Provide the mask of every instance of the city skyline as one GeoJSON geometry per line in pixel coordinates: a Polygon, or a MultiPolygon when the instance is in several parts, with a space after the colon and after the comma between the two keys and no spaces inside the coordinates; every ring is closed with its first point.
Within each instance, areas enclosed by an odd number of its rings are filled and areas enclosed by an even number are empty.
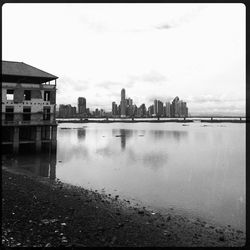
{"type": "Polygon", "coordinates": [[[177,95],[171,102],[169,101],[163,102],[160,100],[155,99],[151,105],[147,106],[143,103],[139,104],[134,103],[132,98],[126,96],[126,90],[122,87],[120,99],[120,102],[116,103],[115,101],[112,101],[111,106],[111,111],[95,108],[87,108],[87,101],[85,97],[78,97],[78,108],[70,104],[59,104],[57,109],[58,117],[63,118],[71,118],[76,117],[80,118],[95,117],[118,117],[122,118],[135,117],[167,117],[171,118],[176,117],[188,117],[188,110],[187,103],[182,100],[181,101],[177,95]]]}
{"type": "Polygon", "coordinates": [[[59,75],[57,97],[57,104],[71,104],[77,107],[77,100],[78,96],[84,96],[88,102],[88,106],[91,110],[96,108],[111,111],[110,100],[118,100],[122,88],[133,94],[134,103],[144,103],[147,107],[156,99],[170,101],[177,95],[181,97],[189,103],[189,110],[191,115],[200,114],[245,115],[245,86],[246,82],[245,61],[245,4],[103,4],[4,4],[3,9],[3,60],[22,61],[59,75]],[[41,30],[45,30],[52,39],[44,39],[41,30]],[[46,20],[42,17],[46,11],[46,20]],[[22,39],[16,39],[19,35],[22,39]]]}

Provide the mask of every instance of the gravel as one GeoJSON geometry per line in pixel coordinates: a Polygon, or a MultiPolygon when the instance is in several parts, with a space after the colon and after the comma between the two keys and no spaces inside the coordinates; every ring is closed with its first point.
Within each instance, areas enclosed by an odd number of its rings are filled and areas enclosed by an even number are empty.
{"type": "Polygon", "coordinates": [[[2,171],[2,245],[6,247],[58,247],[62,246],[69,247],[100,247],[104,246],[111,247],[121,247],[125,246],[130,247],[151,247],[157,246],[161,247],[178,246],[178,247],[201,246],[207,247],[212,246],[226,247],[231,246],[235,246],[240,247],[245,245],[246,237],[242,231],[236,230],[231,227],[220,227],[196,220],[194,221],[182,216],[176,215],[170,209],[170,214],[164,215],[147,210],[145,207],[141,208],[133,207],[130,202],[120,200],[118,196],[114,197],[71,185],[65,184],[57,180],[55,181],[45,178],[32,176],[13,172],[5,168],[2,171]]]}

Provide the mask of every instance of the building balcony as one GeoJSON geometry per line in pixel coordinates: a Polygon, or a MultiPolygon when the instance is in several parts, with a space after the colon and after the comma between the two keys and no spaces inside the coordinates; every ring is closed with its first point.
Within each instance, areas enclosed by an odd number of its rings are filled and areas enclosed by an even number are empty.
{"type": "Polygon", "coordinates": [[[3,112],[2,115],[1,125],[4,126],[36,126],[41,125],[39,126],[52,125],[57,125],[57,122],[56,122],[54,113],[49,114],[39,113],[19,113],[3,112]]]}
{"type": "Polygon", "coordinates": [[[53,125],[57,125],[57,122],[55,121],[45,121],[47,120],[41,121],[7,121],[5,120],[1,122],[1,125],[4,126],[36,126],[40,125],[38,126],[53,125]]]}

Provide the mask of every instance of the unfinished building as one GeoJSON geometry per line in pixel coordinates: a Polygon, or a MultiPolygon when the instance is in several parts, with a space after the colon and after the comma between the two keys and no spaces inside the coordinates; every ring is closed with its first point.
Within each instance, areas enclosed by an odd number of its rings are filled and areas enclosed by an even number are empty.
{"type": "Polygon", "coordinates": [[[58,77],[22,62],[2,61],[2,85],[1,89],[2,93],[2,140],[2,144],[4,151],[15,153],[18,153],[23,151],[32,152],[34,151],[39,152],[45,147],[50,146],[54,150],[56,149],[57,131],[57,124],[55,119],[56,109],[56,81],[58,77]]]}

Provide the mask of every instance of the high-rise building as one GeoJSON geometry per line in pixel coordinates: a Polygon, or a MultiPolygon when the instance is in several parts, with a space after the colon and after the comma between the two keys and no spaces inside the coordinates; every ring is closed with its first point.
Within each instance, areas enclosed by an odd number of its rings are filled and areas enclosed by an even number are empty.
{"type": "Polygon", "coordinates": [[[154,105],[151,105],[150,107],[149,105],[148,112],[149,117],[152,117],[154,114],[154,105]]]}
{"type": "Polygon", "coordinates": [[[126,117],[126,105],[127,107],[126,102],[125,95],[125,91],[124,87],[121,91],[121,104],[120,102],[121,108],[121,117],[126,117]]]}
{"type": "Polygon", "coordinates": [[[163,102],[162,102],[159,100],[154,100],[154,116],[163,116],[163,102]]]}
{"type": "Polygon", "coordinates": [[[177,98],[176,96],[172,102],[172,106],[171,104],[172,108],[172,109],[171,112],[172,110],[171,117],[178,117],[179,116],[178,111],[179,106],[178,108],[178,106],[179,98],[177,95],[177,98]]]}
{"type": "Polygon", "coordinates": [[[165,112],[166,117],[171,117],[170,106],[171,105],[170,102],[166,102],[165,106],[166,104],[165,108],[166,106],[166,114],[165,112]]]}
{"type": "Polygon", "coordinates": [[[116,103],[114,102],[112,102],[112,115],[114,116],[118,115],[118,108],[116,103]]]}
{"type": "Polygon", "coordinates": [[[153,115],[156,116],[157,114],[157,100],[154,100],[154,110],[153,115]]]}
{"type": "Polygon", "coordinates": [[[186,102],[184,102],[181,100],[179,100],[179,97],[175,97],[173,101],[172,102],[170,109],[171,115],[171,117],[187,117],[188,115],[188,108],[186,106],[186,102]]]}
{"type": "Polygon", "coordinates": [[[163,116],[163,102],[162,102],[158,100],[157,104],[158,108],[157,106],[158,111],[157,116],[163,116]]]}
{"type": "Polygon", "coordinates": [[[82,115],[85,114],[86,114],[86,99],[83,97],[79,97],[78,100],[78,113],[82,115]]]}
{"type": "Polygon", "coordinates": [[[61,104],[59,107],[59,117],[62,118],[71,118],[76,116],[76,107],[72,107],[70,104],[66,105],[61,104]]]}
{"type": "Polygon", "coordinates": [[[146,108],[145,104],[143,104],[139,107],[138,112],[138,116],[141,117],[145,117],[146,115],[146,108]]]}

